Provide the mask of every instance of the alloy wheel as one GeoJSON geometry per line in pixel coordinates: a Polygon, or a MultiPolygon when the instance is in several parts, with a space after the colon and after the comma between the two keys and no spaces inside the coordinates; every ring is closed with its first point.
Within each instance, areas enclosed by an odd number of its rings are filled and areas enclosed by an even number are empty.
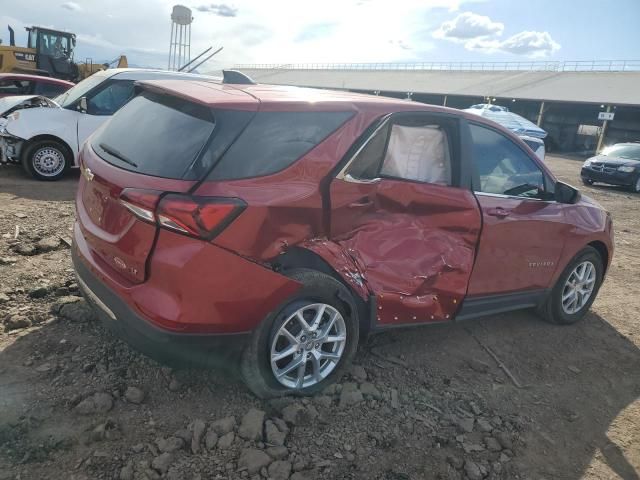
{"type": "Polygon", "coordinates": [[[53,177],[58,175],[65,169],[65,161],[64,154],[58,149],[50,147],[44,147],[37,150],[32,157],[32,165],[35,172],[44,177],[53,177]]]}
{"type": "Polygon", "coordinates": [[[285,320],[276,332],[271,341],[270,356],[271,369],[276,380],[284,386],[293,389],[300,389],[313,386],[325,379],[337,366],[345,349],[347,337],[346,325],[344,319],[338,310],[330,305],[322,303],[306,305],[298,309],[285,320]]]}
{"type": "Polygon", "coordinates": [[[567,279],[562,291],[562,307],[564,312],[569,315],[574,314],[581,310],[587,303],[593,293],[596,282],[596,269],[593,263],[589,261],[583,261],[575,267],[567,279]]]}

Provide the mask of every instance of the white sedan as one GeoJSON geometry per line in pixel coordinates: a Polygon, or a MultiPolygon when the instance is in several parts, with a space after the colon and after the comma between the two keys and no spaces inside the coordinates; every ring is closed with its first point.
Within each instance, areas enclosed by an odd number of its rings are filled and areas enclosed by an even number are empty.
{"type": "Polygon", "coordinates": [[[41,180],[58,180],[71,166],[77,166],[78,153],[83,142],[118,110],[134,96],[134,82],[139,80],[199,78],[210,81],[212,77],[182,73],[152,70],[134,69],[109,69],[94,74],[52,100],[37,96],[6,97],[0,100],[0,159],[4,162],[21,162],[26,170],[35,178],[41,180]]]}

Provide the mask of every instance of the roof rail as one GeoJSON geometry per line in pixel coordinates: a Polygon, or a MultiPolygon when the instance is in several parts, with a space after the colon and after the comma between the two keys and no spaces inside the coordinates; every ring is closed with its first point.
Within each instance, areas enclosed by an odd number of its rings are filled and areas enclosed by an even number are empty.
{"type": "Polygon", "coordinates": [[[239,71],[235,70],[222,70],[223,74],[223,84],[228,84],[251,85],[257,84],[248,76],[239,71]]]}

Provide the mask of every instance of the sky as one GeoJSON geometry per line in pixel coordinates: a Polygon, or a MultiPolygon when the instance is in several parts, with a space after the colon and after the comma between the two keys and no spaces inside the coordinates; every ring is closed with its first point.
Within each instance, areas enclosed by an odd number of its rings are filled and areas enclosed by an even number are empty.
{"type": "MultiPolygon", "coordinates": [[[[228,1],[185,0],[182,4],[192,9],[193,15],[191,47],[192,57],[209,46],[225,48],[199,70],[205,72],[240,64],[264,63],[385,62],[434,62],[638,59],[640,40],[640,0],[465,0],[270,0],[248,0],[228,1]]],[[[76,62],[91,58],[95,62],[104,62],[126,53],[130,64],[153,67],[167,67],[172,8],[176,1],[157,0],[0,0],[0,38],[8,44],[7,24],[14,27],[17,45],[26,45],[25,26],[36,25],[77,33],[76,62]]]]}

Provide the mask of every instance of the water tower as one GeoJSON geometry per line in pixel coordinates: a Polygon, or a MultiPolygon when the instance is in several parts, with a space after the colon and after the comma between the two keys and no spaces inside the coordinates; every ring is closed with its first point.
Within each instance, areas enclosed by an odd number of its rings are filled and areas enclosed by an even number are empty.
{"type": "Polygon", "coordinates": [[[190,61],[191,24],[193,19],[191,10],[185,6],[179,5],[175,5],[172,10],[171,19],[172,20],[168,70],[177,70],[190,61]]]}

